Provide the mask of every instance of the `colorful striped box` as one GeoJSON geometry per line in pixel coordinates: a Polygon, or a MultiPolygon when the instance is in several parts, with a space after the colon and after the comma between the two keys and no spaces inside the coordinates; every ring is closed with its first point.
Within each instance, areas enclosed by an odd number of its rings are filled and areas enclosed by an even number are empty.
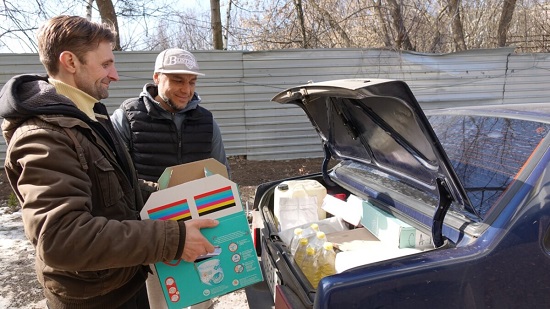
{"type": "MultiPolygon", "coordinates": [[[[263,281],[259,263],[252,239],[247,218],[242,206],[238,189],[236,184],[220,174],[212,173],[212,169],[222,173],[226,166],[210,159],[169,168],[165,174],[173,179],[158,181],[170,186],[152,194],[141,212],[142,219],[165,220],[188,220],[196,218],[213,218],[220,222],[217,227],[201,229],[202,234],[218,249],[218,254],[191,263],[180,260],[154,264],[154,269],[158,277],[159,291],[165,298],[159,297],[171,309],[178,309],[202,302],[211,298],[229,293],[255,283],[263,281]],[[181,184],[168,184],[178,176],[189,177],[191,169],[198,179],[188,180],[181,184]],[[216,167],[216,163],[222,165],[223,169],[216,167]]],[[[149,290],[151,295],[157,293],[149,290]]]]}

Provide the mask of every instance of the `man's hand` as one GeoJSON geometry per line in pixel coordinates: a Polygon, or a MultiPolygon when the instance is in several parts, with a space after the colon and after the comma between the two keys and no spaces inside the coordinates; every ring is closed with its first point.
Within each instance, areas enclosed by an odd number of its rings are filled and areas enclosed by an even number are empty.
{"type": "Polygon", "coordinates": [[[199,229],[206,228],[211,228],[216,226],[220,223],[216,220],[212,219],[193,219],[185,222],[186,230],[184,249],[181,258],[182,259],[188,262],[192,262],[196,260],[199,256],[214,252],[215,248],[202,234],[199,229]]]}

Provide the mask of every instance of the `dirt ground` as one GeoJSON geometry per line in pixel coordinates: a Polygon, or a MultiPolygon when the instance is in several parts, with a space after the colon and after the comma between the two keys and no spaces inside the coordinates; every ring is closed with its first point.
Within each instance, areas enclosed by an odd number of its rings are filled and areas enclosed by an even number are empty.
{"type": "MultiPolygon", "coordinates": [[[[19,243],[17,251],[12,247],[2,249],[13,252],[4,252],[8,259],[0,258],[0,269],[2,273],[0,277],[0,308],[7,303],[9,308],[31,309],[44,308],[44,303],[41,289],[36,278],[34,268],[34,250],[27,240],[22,236],[14,240],[19,243]],[[3,265],[2,260],[12,265],[3,265]]],[[[321,171],[322,158],[273,161],[251,161],[241,157],[232,157],[229,159],[232,175],[232,180],[238,184],[243,205],[248,201],[249,205],[253,205],[255,189],[258,184],[293,176],[303,175],[321,171]]],[[[216,299],[212,308],[248,308],[244,290],[239,290],[216,299]]],[[[11,211],[7,206],[7,201],[12,191],[7,182],[3,170],[0,170],[0,213],[4,216],[10,216],[11,211]]],[[[19,216],[7,220],[8,224],[0,228],[0,234],[23,233],[19,216]]]]}
{"type": "Polygon", "coordinates": [[[293,176],[305,175],[321,171],[322,158],[297,159],[293,160],[254,161],[245,159],[238,157],[230,157],[229,161],[231,169],[231,179],[238,184],[241,195],[242,203],[248,202],[253,206],[255,189],[257,185],[267,182],[282,179],[293,176]]]}

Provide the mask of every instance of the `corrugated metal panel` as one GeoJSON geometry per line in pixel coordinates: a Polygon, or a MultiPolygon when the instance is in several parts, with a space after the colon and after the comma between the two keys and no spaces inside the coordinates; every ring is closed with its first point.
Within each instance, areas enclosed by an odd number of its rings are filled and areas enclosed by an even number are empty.
{"type": "Polygon", "coordinates": [[[508,68],[508,73],[502,87],[503,89],[503,103],[507,104],[532,102],[533,103],[540,103],[549,102],[550,89],[549,85],[550,77],[550,54],[545,53],[543,54],[521,54],[512,56],[508,68]]]}
{"type": "MultiPolygon", "coordinates": [[[[198,51],[194,52],[205,75],[198,80],[197,91],[203,99],[202,105],[212,111],[221,128],[228,155],[246,155],[250,160],[284,159],[322,156],[321,141],[301,109],[291,106],[284,106],[270,101],[275,94],[287,88],[312,81],[347,78],[385,78],[405,80],[424,109],[458,105],[499,104],[530,102],[546,102],[550,94],[550,89],[547,85],[550,76],[550,54],[514,54],[513,48],[496,49],[477,50],[448,54],[425,54],[377,49],[343,49],[285,50],[254,52],[228,51],[198,51]]],[[[111,113],[124,99],[138,96],[144,84],[152,81],[152,72],[157,52],[116,52],[116,58],[120,81],[111,85],[110,97],[104,101],[111,113]]],[[[43,73],[44,69],[39,62],[37,54],[0,54],[0,87],[13,75],[25,73],[43,73]]],[[[5,157],[5,144],[2,138],[0,145],[0,158],[5,157]]]]}
{"type": "Polygon", "coordinates": [[[246,88],[247,124],[249,120],[254,122],[247,126],[247,140],[250,136],[249,146],[247,150],[247,157],[253,159],[293,158],[318,157],[322,155],[321,141],[302,110],[293,106],[283,106],[269,101],[275,94],[290,87],[312,81],[320,81],[329,79],[352,78],[357,76],[356,71],[362,60],[362,50],[353,49],[337,50],[321,49],[323,50],[287,50],[245,53],[243,57],[244,72],[246,88]]]}

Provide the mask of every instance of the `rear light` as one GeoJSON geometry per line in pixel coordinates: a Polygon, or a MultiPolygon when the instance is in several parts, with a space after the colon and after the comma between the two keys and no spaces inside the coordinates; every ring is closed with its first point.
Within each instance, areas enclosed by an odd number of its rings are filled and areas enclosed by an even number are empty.
{"type": "Polygon", "coordinates": [[[252,218],[251,229],[253,241],[254,246],[256,250],[257,256],[261,256],[261,228],[263,227],[263,223],[259,212],[257,210],[252,212],[252,218]]]}
{"type": "Polygon", "coordinates": [[[292,307],[288,300],[285,296],[281,289],[281,285],[277,285],[275,289],[275,309],[292,309],[292,307]]]}
{"type": "Polygon", "coordinates": [[[257,255],[257,256],[261,256],[261,235],[260,228],[254,228],[252,232],[253,233],[252,238],[253,236],[253,242],[257,255]]]}

